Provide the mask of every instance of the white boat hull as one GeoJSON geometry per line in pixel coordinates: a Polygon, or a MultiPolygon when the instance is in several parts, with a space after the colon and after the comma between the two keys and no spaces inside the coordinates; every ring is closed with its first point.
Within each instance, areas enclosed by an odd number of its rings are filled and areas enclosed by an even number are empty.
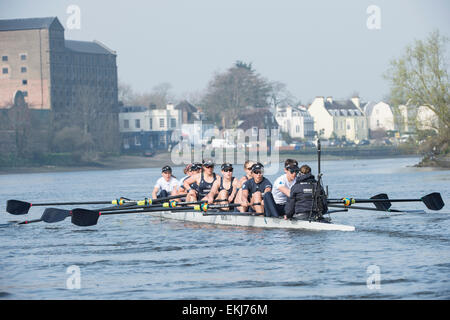
{"type": "Polygon", "coordinates": [[[201,212],[195,211],[161,211],[159,212],[150,212],[152,216],[168,219],[191,222],[211,224],[248,227],[267,228],[301,229],[306,230],[316,230],[345,231],[354,231],[356,227],[348,225],[342,225],[330,223],[309,221],[293,219],[289,220],[259,216],[233,214],[205,215],[201,212]]]}

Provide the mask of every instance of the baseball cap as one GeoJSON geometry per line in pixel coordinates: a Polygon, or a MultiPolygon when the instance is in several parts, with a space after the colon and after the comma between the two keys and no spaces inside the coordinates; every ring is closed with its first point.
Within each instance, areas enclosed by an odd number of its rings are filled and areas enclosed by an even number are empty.
{"type": "Polygon", "coordinates": [[[261,163],[257,162],[257,163],[252,165],[251,169],[253,170],[251,171],[262,170],[264,169],[264,167],[261,163]]]}
{"type": "Polygon", "coordinates": [[[162,172],[165,172],[170,171],[171,173],[172,170],[170,166],[165,166],[162,168],[162,172]]]}
{"type": "Polygon", "coordinates": [[[300,169],[297,165],[293,164],[289,165],[284,168],[287,170],[299,172],[300,170],[300,169]]]}
{"type": "Polygon", "coordinates": [[[221,170],[229,169],[233,169],[233,168],[232,164],[228,163],[223,163],[221,166],[221,170]]]}
{"type": "Polygon", "coordinates": [[[192,163],[190,169],[190,171],[196,171],[201,169],[202,165],[201,163],[192,163]]]}
{"type": "Polygon", "coordinates": [[[206,159],[208,160],[203,160],[203,166],[207,167],[211,167],[214,166],[214,162],[210,159],[206,159]]]}

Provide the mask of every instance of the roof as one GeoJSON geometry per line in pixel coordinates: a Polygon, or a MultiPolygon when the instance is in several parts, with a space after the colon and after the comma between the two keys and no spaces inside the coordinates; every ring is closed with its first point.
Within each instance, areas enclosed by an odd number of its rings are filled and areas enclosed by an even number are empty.
{"type": "Polygon", "coordinates": [[[331,102],[326,100],[324,102],[324,106],[330,115],[335,116],[363,116],[363,113],[361,111],[351,100],[339,101],[332,100],[331,102]]]}
{"type": "Polygon", "coordinates": [[[198,111],[197,108],[196,108],[187,101],[185,100],[175,106],[175,109],[177,109],[188,112],[189,113],[194,113],[198,111]]]}
{"type": "Polygon", "coordinates": [[[148,111],[148,108],[143,106],[123,106],[119,108],[119,112],[122,113],[139,112],[143,112],[148,111]]]}
{"type": "Polygon", "coordinates": [[[44,18],[37,18],[15,19],[4,19],[0,20],[0,31],[28,30],[35,29],[49,29],[56,20],[60,27],[64,30],[57,17],[46,17],[44,18]]]}
{"type": "Polygon", "coordinates": [[[86,41],[66,40],[65,41],[65,45],[66,49],[70,50],[70,51],[86,53],[97,54],[115,54],[115,52],[109,49],[98,41],[90,42],[86,41]]]}
{"type": "Polygon", "coordinates": [[[242,122],[238,126],[239,129],[247,130],[254,127],[257,127],[261,129],[274,129],[279,127],[277,122],[270,111],[271,110],[260,108],[256,109],[256,108],[247,108],[242,110],[241,114],[239,118],[242,122]]]}
{"type": "Polygon", "coordinates": [[[371,101],[367,103],[361,108],[364,110],[364,111],[366,115],[371,115],[372,112],[376,104],[378,103],[371,101]]]}

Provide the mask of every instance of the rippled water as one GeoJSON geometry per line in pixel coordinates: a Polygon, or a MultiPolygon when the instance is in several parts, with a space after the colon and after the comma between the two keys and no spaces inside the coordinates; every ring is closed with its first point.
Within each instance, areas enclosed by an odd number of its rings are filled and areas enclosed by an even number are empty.
{"type": "MultiPolygon", "coordinates": [[[[20,226],[11,224],[0,228],[0,299],[325,299],[450,299],[450,187],[450,172],[408,167],[418,162],[416,157],[399,159],[324,161],[321,166],[331,197],[352,196],[362,198],[385,192],[392,198],[417,198],[435,191],[440,191],[447,205],[442,211],[430,212],[422,203],[401,203],[392,207],[407,209],[425,209],[428,213],[392,214],[377,212],[355,211],[333,214],[333,222],[354,225],[356,232],[320,231],[264,230],[253,228],[214,226],[160,220],[146,215],[133,214],[101,217],[97,226],[82,228],[71,224],[69,219],[55,224],[38,223],[20,226]],[[75,265],[80,269],[80,289],[69,290],[67,281],[74,275],[67,273],[69,267],[75,265]]],[[[149,197],[153,185],[160,174],[160,169],[135,169],[129,170],[0,175],[0,223],[39,218],[45,208],[33,207],[27,216],[15,216],[5,213],[6,199],[18,199],[36,202],[111,200],[123,196],[134,199],[149,197]]],[[[181,168],[176,168],[174,174],[181,177],[181,168]]],[[[310,163],[315,172],[315,163],[310,163]]],[[[243,174],[239,168],[236,173],[243,174]]]]}

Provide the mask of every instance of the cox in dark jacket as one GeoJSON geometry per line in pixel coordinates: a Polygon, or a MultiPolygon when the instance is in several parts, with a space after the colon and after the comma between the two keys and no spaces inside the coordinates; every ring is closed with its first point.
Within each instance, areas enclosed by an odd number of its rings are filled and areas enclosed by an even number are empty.
{"type": "MultiPolygon", "coordinates": [[[[307,174],[302,174],[297,177],[296,182],[292,187],[290,191],[290,196],[286,204],[285,211],[287,218],[291,218],[294,214],[300,216],[297,218],[306,219],[310,216],[313,203],[313,195],[314,189],[317,183],[315,177],[310,173],[305,173],[307,174]]],[[[326,199],[323,205],[325,206],[322,214],[327,211],[326,204],[326,199]]],[[[321,188],[320,192],[324,196],[324,191],[322,187],[321,188]]]]}

